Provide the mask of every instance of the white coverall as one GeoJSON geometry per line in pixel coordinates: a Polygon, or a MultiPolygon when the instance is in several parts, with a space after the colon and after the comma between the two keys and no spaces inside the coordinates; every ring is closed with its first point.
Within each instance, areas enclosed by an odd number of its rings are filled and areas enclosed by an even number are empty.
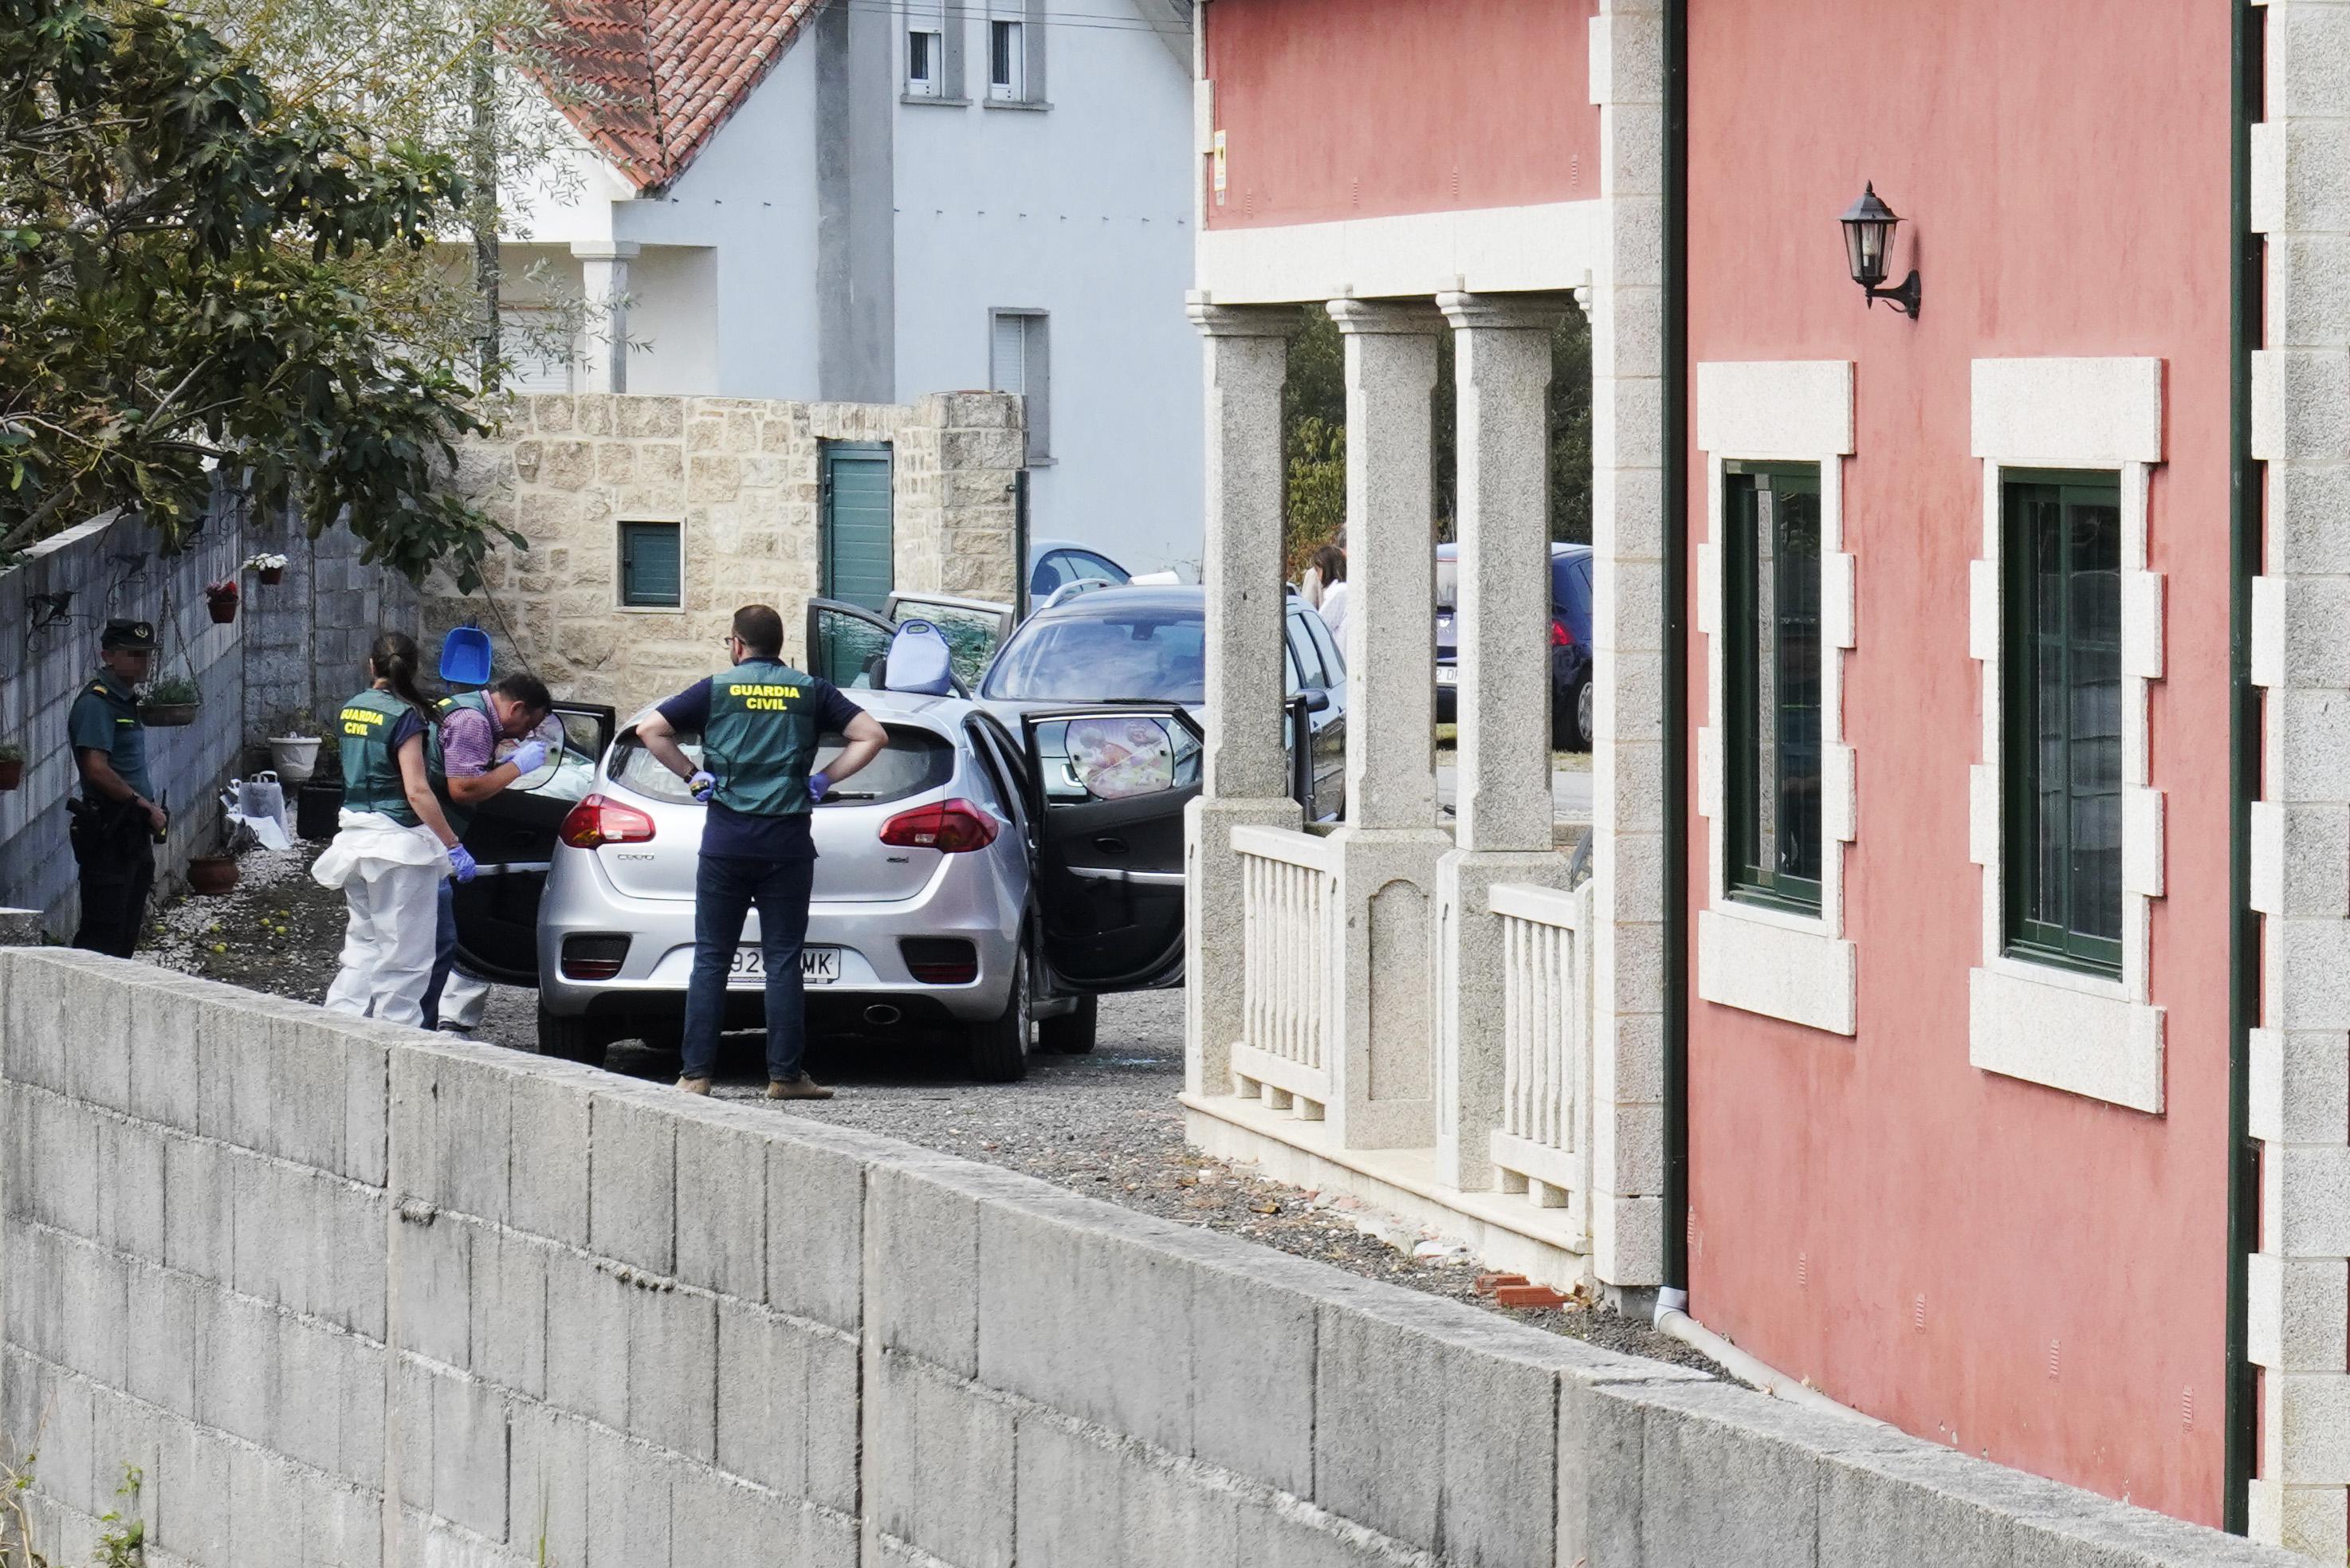
{"type": "Polygon", "coordinates": [[[318,884],[345,891],[349,913],[339,972],[324,1000],[327,1010],[420,1028],[423,999],[435,958],[438,882],[451,872],[447,852],[429,827],[402,826],[386,815],[345,810],[338,816],[338,834],[311,869],[318,884]]]}

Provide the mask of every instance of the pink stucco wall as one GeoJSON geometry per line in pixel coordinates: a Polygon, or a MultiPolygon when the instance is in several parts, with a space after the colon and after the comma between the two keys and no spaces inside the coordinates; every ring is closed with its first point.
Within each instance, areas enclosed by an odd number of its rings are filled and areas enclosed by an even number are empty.
{"type": "MultiPolygon", "coordinates": [[[[1857,558],[1857,647],[1846,664],[1845,727],[1857,757],[1858,837],[1846,860],[1849,933],[1859,945],[1859,1033],[1850,1040],[1693,1001],[1690,1023],[1692,1311],[1744,1348],[1848,1404],[1968,1450],[2205,1522],[2220,1517],[2226,1298],[2230,6],[2186,0],[1976,0],[1970,5],[1888,5],[1878,0],[1691,0],[1690,31],[1690,360],[1848,358],[1856,362],[1856,454],[1845,464],[1846,546],[1857,558]],[[1982,356],[2158,356],[2167,360],[2167,461],[2151,482],[2150,566],[2168,576],[2168,672],[2150,699],[2152,783],[2168,795],[2168,896],[2152,906],[2152,1000],[2168,1009],[2168,1112],[2156,1117],[1978,1071],[1968,1064],[1968,970],[1981,961],[1980,870],[1969,860],[1968,767],[1981,759],[1981,668],[1968,657],[1968,562],[1980,553],[1981,465],[1970,457],[1970,360],[1982,356]],[[1866,308],[1846,274],[1835,218],[1867,181],[1906,218],[1896,271],[1921,269],[1923,320],[1866,308]]],[[[1703,464],[1690,453],[1691,542],[1709,535],[1703,464]]],[[[1690,819],[1691,907],[1706,899],[1702,823],[1690,819]]],[[[1704,691],[1704,639],[1691,638],[1690,691],[1704,691]]]]}
{"type": "Polygon", "coordinates": [[[1598,111],[1588,99],[1588,30],[1595,0],[1212,0],[1202,7],[1216,126],[1227,134],[1228,189],[1222,206],[1209,193],[1208,226],[1235,228],[1596,198],[1598,111]]]}

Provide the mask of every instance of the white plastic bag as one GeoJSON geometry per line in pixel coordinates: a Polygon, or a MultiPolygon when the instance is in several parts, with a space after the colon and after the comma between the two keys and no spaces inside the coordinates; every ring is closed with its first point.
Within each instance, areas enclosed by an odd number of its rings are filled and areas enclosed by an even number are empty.
{"type": "Polygon", "coordinates": [[[293,846],[286,822],[284,792],[276,772],[265,769],[250,780],[234,780],[222,799],[232,826],[240,824],[250,829],[264,848],[281,851],[293,846]]]}

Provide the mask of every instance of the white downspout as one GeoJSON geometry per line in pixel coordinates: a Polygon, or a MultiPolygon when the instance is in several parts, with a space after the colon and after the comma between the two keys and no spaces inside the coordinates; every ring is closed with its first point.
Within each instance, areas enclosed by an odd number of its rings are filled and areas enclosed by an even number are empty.
{"type": "Polygon", "coordinates": [[[1687,1292],[1668,1287],[1659,1291],[1652,1324],[1659,1332],[1693,1347],[1742,1382],[1768,1395],[1804,1407],[1875,1426],[1890,1427],[1887,1423],[1846,1407],[1800,1381],[1773,1368],[1700,1324],[1687,1313],[1687,1292]]]}

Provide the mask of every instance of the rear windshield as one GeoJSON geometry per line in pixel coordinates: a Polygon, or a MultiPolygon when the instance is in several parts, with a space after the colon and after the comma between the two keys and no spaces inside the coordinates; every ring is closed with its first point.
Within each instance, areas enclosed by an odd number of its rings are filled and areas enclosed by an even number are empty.
{"type": "Polygon", "coordinates": [[[1041,618],[1026,623],[1005,646],[986,676],[984,696],[1003,701],[1153,701],[1195,705],[1204,702],[1204,625],[1202,614],[1157,610],[1120,615],[1113,612],[1041,618]]]}
{"type": "MultiPolygon", "coordinates": [[[[947,740],[927,730],[888,726],[889,742],[874,761],[827,797],[828,804],[860,805],[893,801],[943,788],[954,774],[954,749],[947,740]]],[[[617,746],[611,765],[612,781],[634,793],[660,801],[683,805],[691,798],[685,784],[650,754],[632,729],[617,746]]],[[[821,771],[844,749],[844,736],[828,733],[821,738],[814,771],[821,771]]],[[[702,756],[700,732],[681,731],[677,737],[683,752],[699,765],[702,756]]]]}

